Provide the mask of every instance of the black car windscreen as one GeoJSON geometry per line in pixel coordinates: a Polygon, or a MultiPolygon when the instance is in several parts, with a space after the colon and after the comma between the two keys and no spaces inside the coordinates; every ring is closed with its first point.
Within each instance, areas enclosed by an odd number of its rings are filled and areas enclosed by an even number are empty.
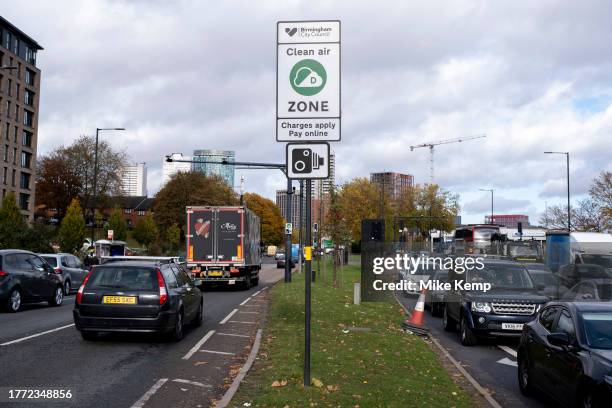
{"type": "Polygon", "coordinates": [[[486,283],[491,283],[493,288],[527,289],[531,289],[534,288],[533,284],[526,269],[520,267],[508,265],[496,266],[489,265],[481,270],[475,269],[468,272],[467,280],[471,283],[481,282],[486,283]]]}
{"type": "Polygon", "coordinates": [[[53,257],[43,257],[43,259],[53,267],[57,267],[57,258],[53,257]]]}
{"type": "Polygon", "coordinates": [[[87,290],[104,289],[119,289],[139,291],[158,291],[159,287],[157,280],[157,275],[156,270],[147,268],[125,267],[97,267],[94,271],[87,285],[87,290]]]}

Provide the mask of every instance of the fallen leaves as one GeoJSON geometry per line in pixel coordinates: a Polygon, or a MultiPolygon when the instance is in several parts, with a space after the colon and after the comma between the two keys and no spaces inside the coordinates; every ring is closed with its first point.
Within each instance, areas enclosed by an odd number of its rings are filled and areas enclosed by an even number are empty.
{"type": "Polygon", "coordinates": [[[287,385],[287,380],[285,380],[277,381],[279,380],[272,382],[271,387],[279,388],[277,387],[283,387],[287,385]]]}
{"type": "Polygon", "coordinates": [[[313,378],[312,381],[312,383],[315,387],[320,388],[324,385],[322,381],[316,378],[313,378]]]}

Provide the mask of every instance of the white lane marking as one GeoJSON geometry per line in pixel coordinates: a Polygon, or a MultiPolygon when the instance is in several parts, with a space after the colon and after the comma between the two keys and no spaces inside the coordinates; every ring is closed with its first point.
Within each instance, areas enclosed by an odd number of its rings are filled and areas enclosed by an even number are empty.
{"type": "Polygon", "coordinates": [[[216,354],[225,355],[235,355],[235,353],[227,352],[218,351],[210,350],[206,350],[202,349],[204,350],[200,350],[200,352],[216,354]]]}
{"type": "Polygon", "coordinates": [[[0,344],[0,346],[5,346],[17,343],[31,339],[37,337],[47,334],[51,333],[71,327],[75,325],[75,323],[63,326],[53,329],[38,333],[25,337],[17,339],[7,342],[0,344]]]}
{"type": "Polygon", "coordinates": [[[267,290],[268,288],[269,287],[265,287],[260,290],[264,291],[262,290],[267,290]]]}
{"type": "Polygon", "coordinates": [[[517,362],[510,359],[506,357],[504,357],[504,358],[497,361],[497,363],[498,363],[511,366],[516,367],[518,366],[517,362]]]}
{"type": "Polygon", "coordinates": [[[250,324],[256,324],[256,322],[244,321],[230,321],[228,322],[233,323],[250,324]]]}
{"type": "Polygon", "coordinates": [[[243,311],[238,311],[238,313],[249,314],[259,314],[259,312],[255,312],[243,311]]]}
{"type": "Polygon", "coordinates": [[[198,351],[198,349],[216,332],[213,330],[211,330],[203,336],[187,353],[186,355],[181,358],[184,360],[188,360],[194,353],[198,351]]]}
{"type": "Polygon", "coordinates": [[[262,290],[260,290],[256,292],[251,295],[253,297],[257,296],[261,291],[262,290]]]}
{"type": "Polygon", "coordinates": [[[516,358],[517,356],[517,352],[513,349],[510,347],[503,345],[498,345],[498,349],[499,348],[512,356],[512,357],[516,358]]]}
{"type": "Polygon", "coordinates": [[[208,384],[204,384],[199,382],[182,379],[173,379],[172,381],[174,382],[192,385],[205,388],[212,388],[212,386],[208,384]]]}
{"type": "Polygon", "coordinates": [[[244,305],[251,300],[251,297],[248,297],[248,298],[244,300],[244,301],[239,304],[239,306],[243,306],[244,305]]]}
{"type": "Polygon", "coordinates": [[[149,399],[168,381],[168,378],[162,378],[155,383],[137,402],[133,404],[131,408],[142,408],[149,399]]]}
{"type": "Polygon", "coordinates": [[[239,310],[237,309],[233,309],[224,319],[219,322],[219,324],[224,324],[239,310]]]}
{"type": "Polygon", "coordinates": [[[217,335],[228,336],[237,337],[250,338],[250,336],[246,335],[236,334],[224,333],[218,332],[217,335]]]}

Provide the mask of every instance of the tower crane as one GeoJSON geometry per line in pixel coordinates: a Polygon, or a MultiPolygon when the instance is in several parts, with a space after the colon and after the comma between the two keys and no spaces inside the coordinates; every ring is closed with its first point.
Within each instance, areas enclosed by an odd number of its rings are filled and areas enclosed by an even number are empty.
{"type": "Polygon", "coordinates": [[[433,184],[434,178],[434,147],[440,145],[455,143],[459,143],[465,141],[482,138],[486,138],[486,134],[480,134],[482,135],[477,135],[460,138],[456,138],[436,141],[423,143],[424,144],[414,145],[410,146],[410,151],[414,151],[414,149],[429,147],[430,155],[430,183],[433,184]]]}

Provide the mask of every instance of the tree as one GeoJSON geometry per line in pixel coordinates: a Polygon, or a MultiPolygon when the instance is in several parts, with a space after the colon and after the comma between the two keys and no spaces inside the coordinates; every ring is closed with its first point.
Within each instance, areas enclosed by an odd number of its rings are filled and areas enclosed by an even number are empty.
{"type": "Polygon", "coordinates": [[[81,207],[79,201],[75,197],[72,201],[60,226],[59,233],[59,239],[61,250],[65,252],[74,253],[80,250],[85,236],[85,223],[81,207]]]}
{"type": "Polygon", "coordinates": [[[179,236],[184,235],[186,218],[185,210],[186,206],[194,206],[237,205],[236,196],[232,188],[226,184],[222,178],[215,176],[209,177],[199,172],[180,172],[173,176],[170,181],[155,195],[154,218],[163,238],[167,240],[169,229],[174,225],[178,227],[180,231],[179,236]]]}
{"type": "MultiPolygon", "coordinates": [[[[337,201],[338,208],[344,216],[346,227],[350,233],[352,240],[358,243],[361,239],[361,220],[366,219],[379,218],[380,198],[380,188],[365,178],[356,178],[344,184],[341,188],[338,194],[337,201]]],[[[385,201],[388,206],[388,200],[385,201]]]]}
{"type": "Polygon", "coordinates": [[[136,241],[143,246],[148,248],[150,244],[156,241],[158,236],[158,230],[156,225],[151,215],[146,215],[137,222],[135,227],[133,231],[133,236],[136,241]]]}
{"type": "Polygon", "coordinates": [[[347,244],[350,240],[351,236],[346,224],[345,216],[337,198],[334,186],[332,185],[329,192],[330,202],[329,208],[326,215],[325,232],[330,236],[335,246],[333,254],[333,287],[337,288],[337,271],[340,261],[340,255],[339,246],[347,244]]]}
{"type": "Polygon", "coordinates": [[[279,245],[283,242],[284,228],[284,219],[279,209],[274,202],[255,193],[246,193],[244,196],[244,201],[247,207],[252,211],[260,218],[261,228],[261,240],[264,245],[279,245]]]}
{"type": "MultiPolygon", "coordinates": [[[[601,207],[594,201],[590,198],[577,201],[571,208],[571,231],[598,232],[603,232],[612,228],[610,224],[610,218],[603,215],[601,207]]],[[[567,205],[554,205],[548,207],[540,218],[540,223],[545,225],[547,228],[556,229],[567,230],[568,226],[567,221],[567,205]]]]}
{"type": "MultiPolygon", "coordinates": [[[[88,203],[93,193],[95,138],[91,136],[81,136],[69,146],[62,146],[39,159],[38,164],[39,170],[36,179],[36,204],[56,209],[60,218],[64,217],[67,208],[74,198],[80,197],[84,203],[88,203]]],[[[116,170],[123,167],[127,161],[127,157],[125,153],[113,150],[108,142],[101,140],[98,146],[98,160],[97,195],[102,202],[108,201],[109,196],[121,194],[122,181],[120,173],[116,170]]]]}
{"type": "Polygon", "coordinates": [[[27,224],[16,202],[14,193],[9,192],[2,201],[2,206],[0,209],[0,248],[23,248],[24,237],[23,236],[24,232],[28,230],[27,224]]]}
{"type": "Polygon", "coordinates": [[[56,228],[50,225],[46,225],[44,221],[40,220],[34,222],[31,227],[26,229],[23,234],[24,240],[22,248],[39,253],[53,253],[53,248],[51,243],[55,236],[55,230],[56,228]]]}
{"type": "Polygon", "coordinates": [[[108,224],[105,228],[105,234],[109,235],[108,234],[108,230],[113,230],[113,240],[125,240],[127,237],[127,233],[128,229],[127,224],[124,219],[122,215],[121,209],[115,208],[112,212],[109,218],[108,224]]]}
{"type": "Polygon", "coordinates": [[[174,253],[174,252],[179,251],[178,250],[180,243],[181,230],[180,229],[176,224],[172,224],[168,229],[166,233],[166,239],[170,247],[170,251],[174,253]]]}
{"type": "Polygon", "coordinates": [[[602,171],[598,177],[594,181],[589,191],[590,197],[600,206],[608,211],[612,209],[612,172],[606,171],[602,171]]]}

